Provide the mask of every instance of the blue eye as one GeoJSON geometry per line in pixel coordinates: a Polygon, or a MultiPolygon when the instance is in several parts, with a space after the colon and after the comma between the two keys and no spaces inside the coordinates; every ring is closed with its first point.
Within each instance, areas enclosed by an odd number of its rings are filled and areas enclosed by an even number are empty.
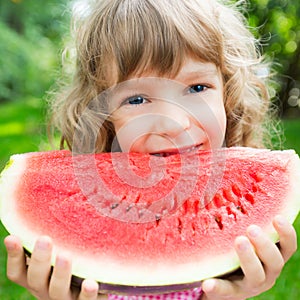
{"type": "Polygon", "coordinates": [[[129,104],[132,105],[139,105],[145,103],[145,101],[146,101],[144,97],[140,96],[134,96],[129,98],[125,101],[129,104]]]}
{"type": "Polygon", "coordinates": [[[199,93],[205,90],[206,88],[206,86],[199,84],[195,84],[197,85],[194,85],[189,88],[189,92],[192,93],[199,93]]]}

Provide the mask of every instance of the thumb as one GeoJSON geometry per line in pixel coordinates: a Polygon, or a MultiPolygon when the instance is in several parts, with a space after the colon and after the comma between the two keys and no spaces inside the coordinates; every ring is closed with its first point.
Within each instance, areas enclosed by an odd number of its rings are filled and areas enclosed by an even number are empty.
{"type": "Polygon", "coordinates": [[[217,299],[231,299],[235,298],[232,296],[237,296],[239,292],[239,289],[237,285],[231,281],[219,279],[207,279],[209,280],[205,280],[202,284],[202,287],[204,294],[206,297],[203,299],[212,299],[210,300],[217,299]]]}

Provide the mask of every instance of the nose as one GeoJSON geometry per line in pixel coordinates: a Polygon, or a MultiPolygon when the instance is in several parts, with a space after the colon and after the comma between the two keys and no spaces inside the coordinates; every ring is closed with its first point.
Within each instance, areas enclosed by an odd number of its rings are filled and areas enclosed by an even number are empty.
{"type": "Polygon", "coordinates": [[[167,136],[173,138],[185,131],[187,131],[191,126],[191,117],[190,113],[183,108],[178,105],[178,104],[162,101],[159,109],[156,113],[155,127],[155,131],[157,134],[167,136]]]}

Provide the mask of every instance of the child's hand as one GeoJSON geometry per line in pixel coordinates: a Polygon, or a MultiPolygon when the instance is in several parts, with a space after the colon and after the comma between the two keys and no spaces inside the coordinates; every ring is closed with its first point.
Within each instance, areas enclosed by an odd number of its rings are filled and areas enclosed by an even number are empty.
{"type": "Polygon", "coordinates": [[[81,291],[75,291],[71,292],[70,288],[71,276],[71,262],[66,255],[57,255],[55,266],[51,272],[51,265],[50,261],[52,250],[52,242],[50,238],[44,237],[39,238],[36,243],[28,265],[26,263],[26,258],[20,240],[14,236],[7,236],[4,241],[8,252],[7,267],[7,275],[10,280],[28,289],[31,294],[40,300],[52,300],[56,299],[73,300],[96,300],[98,296],[98,286],[96,282],[89,280],[83,280],[81,291]]]}
{"type": "Polygon", "coordinates": [[[287,261],[297,249],[297,244],[296,233],[292,225],[287,222],[284,218],[278,216],[274,219],[273,224],[279,235],[280,239],[279,248],[266,236],[258,226],[252,225],[248,227],[247,236],[239,236],[235,241],[235,248],[239,257],[244,277],[224,279],[211,279],[204,281],[202,287],[205,294],[202,300],[220,300],[224,299],[239,300],[243,300],[252,297],[270,289],[273,285],[281,272],[284,265],[287,261]]]}

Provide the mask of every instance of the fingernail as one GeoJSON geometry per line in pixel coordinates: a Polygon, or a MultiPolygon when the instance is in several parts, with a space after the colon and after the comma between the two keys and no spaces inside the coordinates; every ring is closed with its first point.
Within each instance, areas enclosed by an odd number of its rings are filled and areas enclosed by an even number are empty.
{"type": "Polygon", "coordinates": [[[206,293],[208,292],[212,292],[215,288],[216,284],[215,280],[211,279],[208,279],[207,281],[206,279],[203,285],[206,293]]]}
{"type": "Polygon", "coordinates": [[[55,264],[56,266],[65,268],[67,266],[68,262],[66,258],[64,257],[62,257],[58,256],[57,258],[56,256],[56,260],[55,264]]]}
{"type": "Polygon", "coordinates": [[[14,243],[5,243],[5,244],[7,251],[15,251],[17,249],[17,245],[14,243]]]}
{"type": "Polygon", "coordinates": [[[98,285],[94,280],[86,279],[84,281],[84,291],[88,293],[93,293],[98,291],[98,285]]]}
{"type": "Polygon", "coordinates": [[[249,244],[248,240],[241,240],[243,241],[239,241],[238,245],[237,245],[239,249],[239,250],[244,251],[248,250],[249,248],[249,244]]]}
{"type": "Polygon", "coordinates": [[[279,215],[275,217],[275,220],[276,222],[280,227],[288,225],[287,224],[287,220],[283,217],[279,215]]]}
{"type": "Polygon", "coordinates": [[[42,239],[37,240],[36,245],[37,249],[42,250],[48,250],[50,247],[50,240],[46,238],[42,238],[42,239]]]}
{"type": "Polygon", "coordinates": [[[255,225],[251,225],[248,230],[249,235],[254,238],[259,236],[261,233],[261,228],[255,225]]]}

